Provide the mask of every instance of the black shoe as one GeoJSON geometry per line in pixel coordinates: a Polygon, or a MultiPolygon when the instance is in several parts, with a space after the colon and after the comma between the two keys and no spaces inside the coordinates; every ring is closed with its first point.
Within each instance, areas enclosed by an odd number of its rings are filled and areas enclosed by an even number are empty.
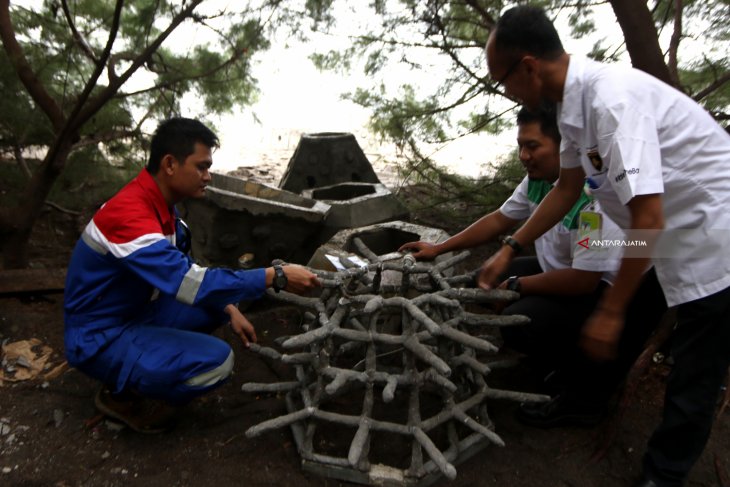
{"type": "Polygon", "coordinates": [[[516,417],[521,423],[538,428],[546,428],[568,426],[592,427],[601,422],[605,414],[605,404],[590,400],[583,399],[571,394],[561,394],[544,403],[524,403],[519,406],[516,412],[516,417]]]}
{"type": "Polygon", "coordinates": [[[175,425],[178,409],[160,400],[156,400],[139,397],[133,397],[121,398],[113,396],[107,386],[102,386],[95,397],[96,408],[105,415],[116,420],[120,421],[136,432],[148,434],[156,434],[168,431],[175,425]]]}
{"type": "Polygon", "coordinates": [[[656,483],[652,480],[645,478],[647,477],[642,477],[642,479],[638,482],[634,484],[634,487],[658,487],[658,484],[656,483]]]}
{"type": "Polygon", "coordinates": [[[552,396],[560,394],[566,387],[564,374],[561,370],[557,369],[545,374],[540,381],[539,388],[542,393],[552,396]]]}

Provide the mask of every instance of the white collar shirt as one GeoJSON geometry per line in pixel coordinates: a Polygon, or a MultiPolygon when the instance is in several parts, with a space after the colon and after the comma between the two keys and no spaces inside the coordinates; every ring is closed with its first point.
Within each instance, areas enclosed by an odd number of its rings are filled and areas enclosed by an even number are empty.
{"type": "MultiPolygon", "coordinates": [[[[563,220],[535,240],[534,244],[536,256],[541,268],[545,272],[556,270],[574,268],[572,269],[602,273],[602,280],[612,284],[620,264],[620,253],[613,249],[605,249],[601,252],[591,251],[578,244],[579,240],[577,230],[563,220]]],[[[531,181],[526,176],[498,210],[506,217],[515,220],[526,220],[534,213],[546,192],[552,185],[546,182],[531,181]]],[[[598,202],[593,202],[590,206],[590,210],[602,214],[604,228],[614,234],[620,233],[619,227],[603,213],[598,202]]]]}
{"type": "Polygon", "coordinates": [[[567,168],[581,167],[597,187],[593,192],[611,218],[622,228],[629,228],[631,223],[627,203],[636,195],[662,194],[665,225],[662,248],[673,247],[676,253],[654,254],[653,261],[668,304],[672,306],[713,294],[730,286],[730,175],[730,136],[692,99],[644,72],[623,66],[603,64],[571,55],[558,119],[561,136],[561,166],[567,168]]]}

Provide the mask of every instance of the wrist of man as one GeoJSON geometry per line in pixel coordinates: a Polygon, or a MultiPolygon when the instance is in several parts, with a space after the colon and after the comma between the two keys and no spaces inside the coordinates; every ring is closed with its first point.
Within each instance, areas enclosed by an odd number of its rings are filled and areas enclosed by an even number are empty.
{"type": "Polygon", "coordinates": [[[611,316],[622,317],[625,315],[626,305],[622,295],[615,293],[615,288],[609,287],[596,306],[596,310],[611,316]]]}
{"type": "Polygon", "coordinates": [[[507,249],[511,250],[510,255],[515,256],[519,254],[523,251],[523,248],[519,241],[512,236],[508,235],[503,237],[500,241],[502,245],[502,250],[507,249]]]}
{"type": "Polygon", "coordinates": [[[423,249],[431,252],[438,256],[447,251],[444,247],[445,246],[443,245],[447,243],[447,241],[446,241],[439,243],[431,244],[431,246],[423,249]]]}
{"type": "Polygon", "coordinates": [[[506,289],[512,291],[519,293],[522,293],[522,284],[519,276],[512,276],[507,279],[506,289]]]}
{"type": "Polygon", "coordinates": [[[274,271],[274,275],[272,281],[272,287],[276,293],[278,293],[286,288],[288,284],[288,278],[286,274],[283,269],[282,265],[278,264],[274,264],[272,267],[274,271]]]}
{"type": "Polygon", "coordinates": [[[596,310],[608,315],[617,317],[621,317],[625,314],[624,310],[616,306],[600,304],[596,308],[596,310]]]}

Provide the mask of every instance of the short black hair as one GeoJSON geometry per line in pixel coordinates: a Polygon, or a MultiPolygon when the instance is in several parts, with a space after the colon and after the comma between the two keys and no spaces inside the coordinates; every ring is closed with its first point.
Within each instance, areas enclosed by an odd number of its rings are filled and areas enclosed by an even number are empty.
{"type": "Polygon", "coordinates": [[[152,138],[150,146],[150,153],[147,168],[148,172],[154,175],[158,173],[162,158],[168,154],[173,155],[182,164],[188,156],[194,152],[195,143],[201,143],[210,148],[219,147],[219,139],[211,130],[198,120],[180,117],[165,120],[159,124],[152,138]]]}
{"type": "Polygon", "coordinates": [[[495,47],[513,57],[528,53],[542,59],[554,60],[565,52],[562,43],[555,27],[542,8],[528,5],[522,5],[507,10],[498,21],[495,28],[495,47]]]}
{"type": "Polygon", "coordinates": [[[553,102],[544,99],[537,110],[530,112],[524,105],[517,114],[517,124],[520,125],[531,123],[539,122],[542,133],[551,138],[558,144],[562,141],[557,122],[557,105],[553,102]]]}

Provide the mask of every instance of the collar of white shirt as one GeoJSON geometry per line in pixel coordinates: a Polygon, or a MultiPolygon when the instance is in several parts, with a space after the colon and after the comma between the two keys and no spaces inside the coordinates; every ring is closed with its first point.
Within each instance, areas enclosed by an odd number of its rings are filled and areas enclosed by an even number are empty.
{"type": "Polygon", "coordinates": [[[584,83],[583,78],[587,62],[587,58],[571,55],[569,61],[564,88],[562,101],[559,111],[559,117],[560,123],[581,129],[584,127],[583,108],[582,97],[583,99],[583,87],[584,83]]]}

